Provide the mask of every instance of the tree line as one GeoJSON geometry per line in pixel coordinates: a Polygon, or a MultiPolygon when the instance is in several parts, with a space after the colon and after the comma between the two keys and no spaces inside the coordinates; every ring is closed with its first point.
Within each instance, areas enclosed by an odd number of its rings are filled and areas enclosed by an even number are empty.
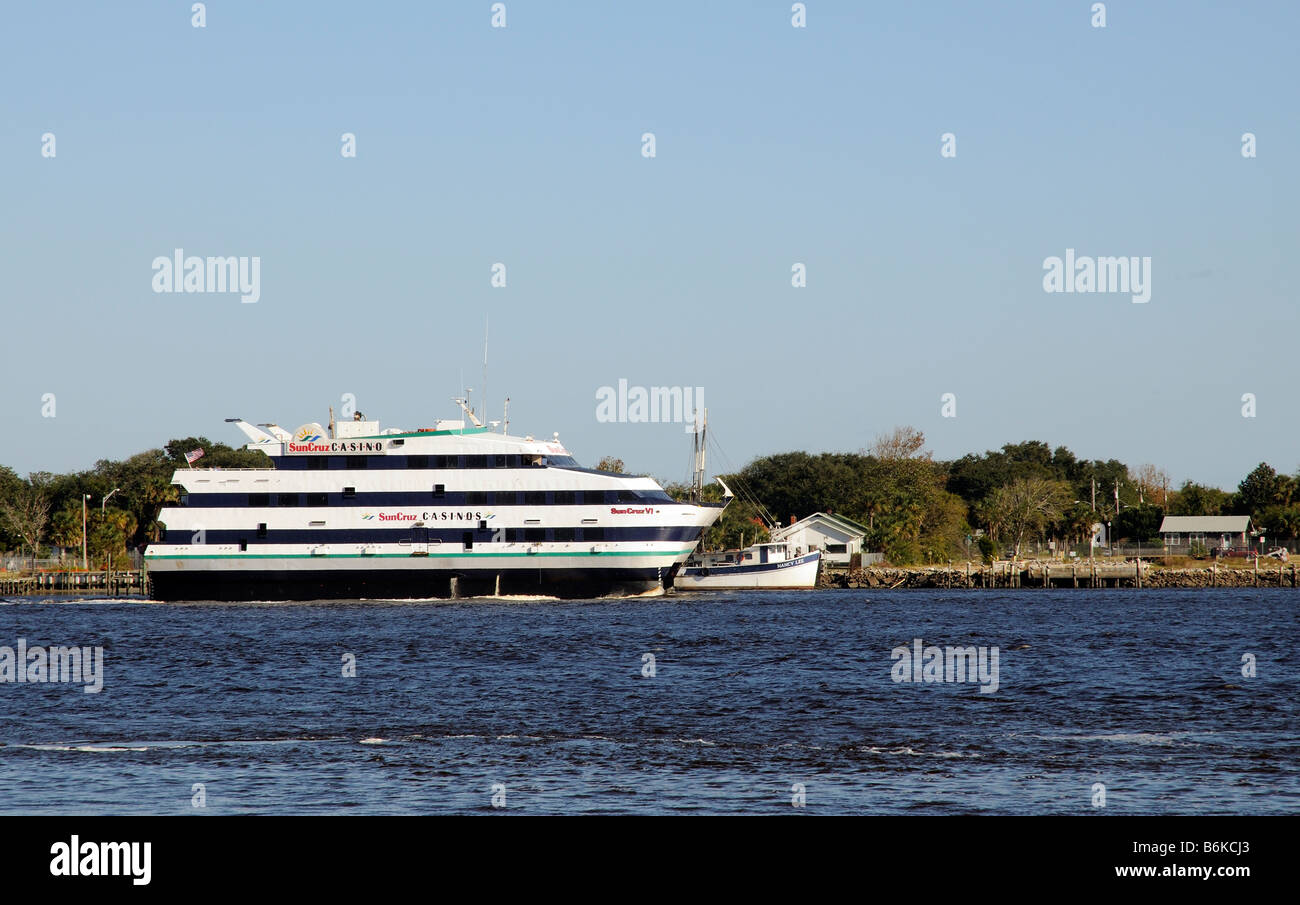
{"type": "Polygon", "coordinates": [[[1043,441],[1026,441],[948,461],[935,460],[919,430],[904,426],[877,438],[872,447],[853,453],[788,452],[756,458],[734,475],[722,477],[747,500],[720,522],[727,536],[710,535],[708,543],[735,541],[737,525],[767,520],[782,523],[820,511],[840,514],[867,526],[866,548],[883,552],[892,564],[940,562],[981,553],[987,558],[1007,548],[1019,552],[1026,544],[1056,541],[1060,547],[1087,543],[1095,523],[1108,524],[1113,540],[1160,545],[1159,525],[1165,515],[1251,515],[1253,526],[1276,542],[1294,544],[1300,536],[1300,475],[1284,475],[1262,462],[1230,492],[1188,480],[1173,488],[1164,469],[1148,464],[1132,467],[1118,460],[1083,459],[1064,446],[1053,448],[1043,441]]]}
{"type": "Polygon", "coordinates": [[[49,554],[50,546],[77,550],[72,559],[79,564],[83,538],[90,567],[129,568],[129,551],[161,539],[163,528],[157,517],[163,506],[178,499],[178,489],[171,484],[175,469],[186,466],[186,452],[201,448],[205,453],[199,467],[265,467],[268,461],[262,453],[213,442],[202,436],[171,440],[162,448],[148,450],[121,461],[101,460],[90,470],[65,474],[34,472],[23,478],[8,467],[0,465],[0,551],[20,551],[32,559],[49,554]]]}
{"type": "MultiPolygon", "coordinates": [[[[840,514],[867,526],[866,545],[899,564],[952,559],[1052,540],[1064,545],[1086,543],[1095,522],[1110,524],[1113,538],[1157,545],[1163,515],[1250,515],[1254,526],[1276,542],[1294,544],[1300,536],[1300,476],[1281,473],[1261,462],[1231,492],[1187,480],[1175,489],[1162,469],[1148,464],[1132,468],[1118,460],[1083,460],[1065,447],[1031,440],[949,461],[935,460],[919,430],[901,426],[858,453],[788,452],[756,458],[735,474],[721,477],[739,494],[705,538],[706,546],[715,549],[766,541],[769,526],[822,511],[840,514]]],[[[162,537],[159,509],[178,498],[171,478],[189,450],[204,449],[200,467],[266,467],[263,453],[189,436],[119,461],[101,460],[90,470],[60,475],[38,471],[23,477],[0,465],[0,551],[20,551],[33,559],[55,547],[77,549],[85,542],[90,563],[125,568],[130,552],[162,537]]],[[[704,487],[705,500],[721,500],[723,489],[717,481],[704,487]]],[[[622,472],[623,461],[607,456],[597,467],[622,472]]],[[[685,499],[689,487],[664,482],[669,494],[685,499]]]]}

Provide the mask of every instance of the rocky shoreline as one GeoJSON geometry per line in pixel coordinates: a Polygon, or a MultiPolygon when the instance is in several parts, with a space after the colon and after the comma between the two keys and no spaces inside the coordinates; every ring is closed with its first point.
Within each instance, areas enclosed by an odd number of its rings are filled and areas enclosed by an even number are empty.
{"type": "Polygon", "coordinates": [[[1162,568],[1143,561],[1139,575],[1136,563],[1091,567],[1087,564],[1000,563],[990,566],[873,567],[848,570],[823,570],[818,579],[818,588],[924,589],[1061,588],[1117,587],[1168,588],[1209,588],[1222,587],[1297,588],[1296,565],[1278,564],[1271,568],[1262,564],[1258,571],[1251,569],[1218,568],[1212,565],[1201,568],[1162,568]]]}

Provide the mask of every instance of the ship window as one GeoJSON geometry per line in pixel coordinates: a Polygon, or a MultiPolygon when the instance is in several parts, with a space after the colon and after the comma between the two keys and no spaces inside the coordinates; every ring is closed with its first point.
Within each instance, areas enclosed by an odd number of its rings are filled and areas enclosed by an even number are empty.
{"type": "Polygon", "coordinates": [[[189,497],[188,493],[182,492],[178,498],[178,506],[188,506],[189,497]]]}
{"type": "Polygon", "coordinates": [[[328,467],[328,457],[318,456],[312,456],[307,459],[306,466],[306,470],[326,470],[328,467]]]}
{"type": "Polygon", "coordinates": [[[438,455],[430,457],[432,467],[436,469],[444,469],[448,467],[448,457],[445,455],[438,455]]]}
{"type": "Polygon", "coordinates": [[[554,494],[554,503],[557,505],[572,505],[575,501],[575,493],[572,491],[556,491],[554,494]]]}
{"type": "Polygon", "coordinates": [[[587,527],[583,529],[583,540],[588,541],[605,541],[605,533],[603,527],[587,527]]]}
{"type": "Polygon", "coordinates": [[[507,528],[505,531],[505,542],[510,543],[519,542],[522,538],[522,534],[521,529],[515,528],[507,528]]]}
{"type": "Polygon", "coordinates": [[[278,505],[283,507],[290,506],[297,506],[299,502],[298,494],[294,493],[283,493],[278,495],[278,505]]]}
{"type": "Polygon", "coordinates": [[[516,505],[518,501],[516,492],[498,492],[494,494],[493,505],[516,505]]]}
{"type": "Polygon", "coordinates": [[[525,542],[541,542],[545,540],[545,528],[525,528],[524,535],[525,542]]]}
{"type": "Polygon", "coordinates": [[[509,455],[508,462],[509,460],[509,467],[514,468],[521,467],[521,456],[517,454],[509,455]]]}
{"type": "Polygon", "coordinates": [[[360,469],[366,469],[368,462],[368,456],[346,456],[347,468],[355,470],[360,469]]]}
{"type": "Polygon", "coordinates": [[[635,492],[624,490],[619,490],[616,501],[625,503],[638,501],[638,496],[635,492]]]}
{"type": "Polygon", "coordinates": [[[562,542],[570,542],[575,540],[575,529],[570,527],[568,528],[558,528],[554,529],[554,540],[562,542]]]}
{"type": "Polygon", "coordinates": [[[259,523],[257,526],[257,538],[262,539],[267,537],[267,523],[259,523]]]}
{"type": "Polygon", "coordinates": [[[486,467],[486,456],[482,455],[465,456],[465,463],[464,467],[469,468],[482,468],[486,467]]]}
{"type": "Polygon", "coordinates": [[[545,492],[539,491],[530,491],[524,493],[524,504],[530,506],[546,505],[546,496],[545,492]]]}
{"type": "Polygon", "coordinates": [[[306,505],[316,507],[323,507],[328,505],[328,495],[325,493],[310,493],[306,495],[306,505]]]}
{"type": "Polygon", "coordinates": [[[407,469],[427,469],[429,466],[429,456],[420,455],[418,456],[411,456],[407,457],[407,469]]]}
{"type": "Polygon", "coordinates": [[[355,487],[343,487],[343,499],[353,499],[356,495],[356,491],[355,487]]]}
{"type": "Polygon", "coordinates": [[[584,491],[584,503],[589,505],[592,504],[602,504],[606,502],[606,498],[605,491],[584,491]]]}
{"type": "Polygon", "coordinates": [[[441,484],[435,484],[432,491],[434,499],[437,499],[445,497],[445,485],[441,484]]]}
{"type": "Polygon", "coordinates": [[[270,505],[270,497],[268,493],[248,494],[248,505],[251,507],[265,507],[270,505]]]}
{"type": "Polygon", "coordinates": [[[482,505],[486,504],[486,492],[470,492],[466,494],[466,501],[467,505],[482,505]]]}
{"type": "Polygon", "coordinates": [[[546,459],[547,464],[551,466],[564,467],[577,467],[577,462],[572,456],[548,456],[546,459]]]}
{"type": "Polygon", "coordinates": [[[653,491],[642,491],[639,495],[641,499],[660,502],[674,502],[670,496],[665,492],[661,490],[655,490],[653,491]]]}

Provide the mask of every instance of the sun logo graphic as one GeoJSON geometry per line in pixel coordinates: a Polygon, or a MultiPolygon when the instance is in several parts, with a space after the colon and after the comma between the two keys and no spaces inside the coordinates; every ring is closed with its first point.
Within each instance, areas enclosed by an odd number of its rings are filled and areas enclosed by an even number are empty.
{"type": "Polygon", "coordinates": [[[295,432],[294,437],[297,442],[312,442],[322,439],[324,430],[319,423],[310,423],[300,426],[295,432]]]}
{"type": "Polygon", "coordinates": [[[362,520],[373,520],[375,516],[373,513],[366,513],[361,516],[362,520]]]}

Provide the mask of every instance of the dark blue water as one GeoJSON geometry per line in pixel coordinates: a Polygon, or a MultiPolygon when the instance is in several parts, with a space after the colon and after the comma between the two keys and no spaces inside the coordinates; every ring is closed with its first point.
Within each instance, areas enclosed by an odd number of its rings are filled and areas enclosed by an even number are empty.
{"type": "Polygon", "coordinates": [[[1300,595],[1286,591],[1108,591],[715,593],[629,601],[171,605],[137,602],[10,602],[0,606],[0,644],[104,646],[103,692],[86,695],[79,684],[0,684],[0,811],[23,813],[490,813],[496,783],[508,812],[793,813],[794,785],[802,783],[807,813],[995,814],[1293,813],[1300,809],[1300,706],[1297,693],[1300,595]],[[918,637],[928,644],[999,647],[999,689],[983,695],[974,684],[893,682],[891,650],[918,637]],[[356,656],[356,678],[343,678],[343,655],[356,656]],[[1241,675],[1246,652],[1256,656],[1256,677],[1241,675]],[[1106,785],[1105,808],[1093,807],[1095,782],[1106,785]],[[205,807],[192,806],[195,783],[205,785],[205,807]],[[646,653],[655,657],[656,676],[642,676],[646,653]]]}

